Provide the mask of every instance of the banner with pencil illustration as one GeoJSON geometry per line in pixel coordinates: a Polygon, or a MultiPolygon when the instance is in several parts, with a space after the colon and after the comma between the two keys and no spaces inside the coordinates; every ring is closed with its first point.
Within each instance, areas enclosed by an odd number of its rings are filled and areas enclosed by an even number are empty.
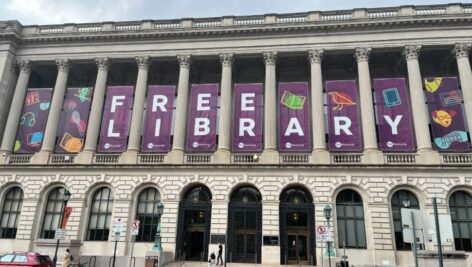
{"type": "Polygon", "coordinates": [[[82,150],[84,143],[87,126],[91,103],[93,92],[93,88],[89,87],[84,87],[80,88],[68,88],[65,99],[58,129],[55,150],[56,153],[78,153],[82,150]]]}
{"type": "Polygon", "coordinates": [[[457,77],[434,77],[424,79],[430,119],[432,131],[432,135],[434,146],[438,151],[453,152],[461,152],[470,151],[470,146],[467,132],[465,126],[462,108],[462,98],[458,88],[458,84],[457,77]]]}
{"type": "Polygon", "coordinates": [[[13,149],[14,153],[23,153],[25,154],[38,152],[41,148],[45,129],[49,112],[51,98],[52,96],[52,88],[29,88],[27,91],[20,120],[20,123],[17,131],[15,144],[13,149]]]}

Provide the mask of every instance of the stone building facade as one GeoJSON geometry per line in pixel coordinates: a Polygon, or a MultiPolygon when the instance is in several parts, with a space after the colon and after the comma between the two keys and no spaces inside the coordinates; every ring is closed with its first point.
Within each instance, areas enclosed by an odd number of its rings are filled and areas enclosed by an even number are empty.
{"type": "MultiPolygon", "coordinates": [[[[204,261],[210,251],[217,251],[217,242],[226,239],[229,261],[275,266],[289,264],[320,265],[324,253],[321,242],[315,239],[315,226],[327,223],[322,210],[328,205],[332,205],[335,258],[343,254],[343,240],[351,264],[407,266],[414,264],[410,246],[401,238],[400,200],[409,197],[412,207],[420,210],[425,220],[433,213],[433,198],[437,199],[439,213],[449,219],[443,229],[454,237],[443,241],[444,251],[465,250],[469,255],[472,250],[472,162],[470,135],[472,128],[472,75],[469,50],[472,40],[472,5],[452,4],[435,6],[415,6],[290,14],[269,14],[257,16],[79,24],[25,26],[16,21],[0,22],[0,131],[2,135],[0,177],[0,253],[13,250],[28,250],[54,253],[54,230],[60,219],[61,194],[67,189],[73,194],[67,205],[73,208],[67,227],[67,239],[61,243],[61,249],[69,247],[84,260],[94,255],[103,266],[113,254],[112,222],[120,219],[125,226],[118,244],[117,256],[127,258],[131,250],[130,223],[139,216],[152,221],[141,228],[143,232],[134,246],[134,256],[141,264],[147,251],[152,250],[156,223],[154,206],[160,199],[165,205],[161,230],[163,247],[175,260],[204,261]],[[416,151],[394,153],[385,151],[380,147],[372,80],[383,78],[406,78],[416,151]],[[425,77],[458,77],[467,149],[461,152],[437,151],[425,98],[425,77]],[[326,137],[329,132],[325,80],[356,80],[363,151],[346,153],[331,151],[326,137]],[[279,143],[277,90],[280,82],[307,82],[309,89],[311,144],[309,153],[282,152],[279,143]],[[242,83],[260,83],[264,90],[263,148],[260,152],[235,153],[231,146],[232,135],[233,85],[242,83]],[[214,152],[189,153],[186,143],[192,84],[219,84],[217,145],[214,152]],[[141,146],[148,85],[174,85],[176,92],[170,152],[166,153],[144,153],[141,146]],[[132,85],[133,99],[125,150],[121,153],[99,153],[100,131],[108,86],[132,85]],[[83,145],[78,153],[58,153],[56,147],[67,88],[91,87],[94,91],[83,145]],[[23,107],[29,88],[53,88],[40,144],[36,153],[17,153],[17,126],[25,123],[23,107]]],[[[429,227],[423,230],[425,242],[421,249],[436,249],[429,227]]]]}

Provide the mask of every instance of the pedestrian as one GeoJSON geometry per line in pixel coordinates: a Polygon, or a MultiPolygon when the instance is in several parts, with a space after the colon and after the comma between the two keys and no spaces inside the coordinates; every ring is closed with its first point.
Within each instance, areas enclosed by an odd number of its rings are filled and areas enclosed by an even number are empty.
{"type": "Polygon", "coordinates": [[[70,250],[68,249],[66,249],[66,252],[64,254],[63,265],[61,266],[65,267],[69,267],[70,266],[71,258],[70,250]]]}
{"type": "Polygon", "coordinates": [[[223,247],[221,243],[218,243],[218,254],[217,261],[216,265],[219,265],[220,260],[221,261],[221,265],[223,265],[223,260],[222,256],[223,252],[223,247]]]}
{"type": "Polygon", "coordinates": [[[210,255],[208,263],[208,267],[212,267],[214,266],[216,257],[215,252],[212,252],[210,255]]]}

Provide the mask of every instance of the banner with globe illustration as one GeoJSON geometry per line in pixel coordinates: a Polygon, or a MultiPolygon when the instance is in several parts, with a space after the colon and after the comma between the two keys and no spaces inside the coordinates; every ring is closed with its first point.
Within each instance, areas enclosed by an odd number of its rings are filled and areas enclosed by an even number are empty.
{"type": "Polygon", "coordinates": [[[38,152],[41,148],[44,132],[46,126],[52,93],[52,88],[29,88],[26,93],[19,126],[17,131],[15,144],[13,149],[14,153],[21,153],[25,154],[38,152]]]}
{"type": "Polygon", "coordinates": [[[327,100],[329,135],[329,150],[335,152],[361,152],[363,148],[362,143],[361,129],[358,98],[356,80],[337,80],[335,81],[326,81],[326,89],[328,101],[327,100]]]}
{"type": "Polygon", "coordinates": [[[462,98],[458,88],[458,84],[457,77],[433,77],[424,79],[425,85],[432,131],[432,135],[434,146],[438,151],[453,152],[464,152],[470,150],[470,146],[467,132],[465,126],[462,108],[462,98]]]}
{"type": "Polygon", "coordinates": [[[410,112],[410,104],[405,78],[391,78],[389,79],[374,79],[374,85],[376,104],[376,112],[378,124],[379,136],[379,146],[382,151],[391,152],[411,152],[415,151],[414,136],[410,112]]]}
{"type": "Polygon", "coordinates": [[[57,133],[55,152],[58,153],[77,153],[82,150],[84,143],[90,109],[93,92],[93,88],[89,87],[83,87],[81,88],[68,88],[66,94],[57,133]]]}
{"type": "Polygon", "coordinates": [[[289,83],[279,83],[278,97],[279,113],[278,111],[279,123],[279,151],[284,152],[311,152],[311,135],[310,112],[308,93],[308,82],[291,82],[289,83]]]}

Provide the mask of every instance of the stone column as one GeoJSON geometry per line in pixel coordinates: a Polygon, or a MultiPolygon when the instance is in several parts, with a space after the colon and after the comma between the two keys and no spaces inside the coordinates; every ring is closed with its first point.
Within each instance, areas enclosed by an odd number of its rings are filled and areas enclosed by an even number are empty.
{"type": "Polygon", "coordinates": [[[330,164],[330,155],[326,148],[326,140],[325,133],[326,135],[325,125],[323,95],[322,64],[321,66],[324,50],[320,49],[309,51],[309,57],[311,73],[311,106],[313,141],[312,162],[316,164],[330,164]]]}
{"type": "Polygon", "coordinates": [[[233,56],[232,52],[227,54],[221,54],[220,59],[222,66],[221,86],[220,101],[220,110],[218,134],[218,148],[215,154],[215,163],[225,164],[229,164],[231,156],[230,150],[231,130],[230,132],[231,126],[232,88],[232,70],[233,56]]]}
{"type": "Polygon", "coordinates": [[[106,86],[109,67],[110,62],[108,58],[97,58],[95,60],[98,68],[98,72],[94,89],[93,96],[87,129],[85,142],[84,149],[81,153],[79,153],[76,159],[76,163],[87,164],[92,164],[93,154],[96,150],[100,129],[103,108],[106,91],[106,86]]]}
{"type": "Polygon", "coordinates": [[[456,44],[453,50],[456,56],[459,74],[461,85],[460,83],[463,98],[467,124],[469,133],[472,134],[472,74],[471,67],[469,59],[469,52],[471,45],[469,44],[456,44]]]}
{"type": "Polygon", "coordinates": [[[15,89],[14,94],[11,105],[8,118],[6,124],[2,142],[0,148],[0,152],[2,156],[2,162],[7,158],[2,155],[5,155],[8,153],[11,153],[16,139],[16,134],[18,127],[26,94],[27,89],[30,76],[31,68],[31,63],[29,60],[25,60],[18,63],[20,70],[18,80],[15,89]]]}
{"type": "Polygon", "coordinates": [[[371,49],[369,48],[356,48],[355,57],[357,61],[358,67],[359,90],[361,119],[364,148],[364,155],[363,162],[369,164],[383,164],[383,158],[382,154],[378,149],[376,134],[376,125],[373,101],[370,72],[368,60],[369,60],[371,49]]]}
{"type": "Polygon", "coordinates": [[[147,85],[148,71],[150,60],[150,56],[141,56],[135,58],[138,66],[138,73],[135,92],[134,99],[129,138],[127,150],[120,158],[120,163],[132,164],[136,164],[139,150],[142,132],[144,108],[146,99],[147,85]]]}
{"type": "Polygon", "coordinates": [[[43,140],[42,145],[40,152],[35,154],[32,158],[31,162],[37,164],[47,164],[49,158],[49,154],[53,152],[56,140],[57,131],[60,120],[64,99],[67,87],[67,82],[71,64],[69,59],[57,59],[56,63],[58,70],[56,81],[54,88],[50,107],[43,140]]]}
{"type": "Polygon", "coordinates": [[[262,163],[268,163],[275,164],[279,163],[279,155],[277,149],[277,107],[276,68],[277,52],[272,51],[270,52],[264,52],[263,57],[265,65],[265,79],[264,102],[264,149],[261,160],[262,163]]]}
{"type": "Polygon", "coordinates": [[[411,103],[414,126],[418,155],[417,163],[426,164],[439,164],[440,162],[439,154],[435,151],[432,150],[432,147],[428,121],[428,111],[425,102],[425,96],[423,90],[423,85],[418,58],[421,47],[420,45],[409,45],[405,47],[404,52],[407,64],[409,85],[411,103]]]}
{"type": "Polygon", "coordinates": [[[189,91],[189,79],[191,59],[191,55],[181,55],[177,57],[180,67],[179,79],[177,93],[177,98],[176,117],[175,121],[174,130],[172,150],[168,155],[167,160],[168,163],[178,164],[183,163],[184,152],[185,148],[185,140],[187,127],[187,111],[189,91]]]}

